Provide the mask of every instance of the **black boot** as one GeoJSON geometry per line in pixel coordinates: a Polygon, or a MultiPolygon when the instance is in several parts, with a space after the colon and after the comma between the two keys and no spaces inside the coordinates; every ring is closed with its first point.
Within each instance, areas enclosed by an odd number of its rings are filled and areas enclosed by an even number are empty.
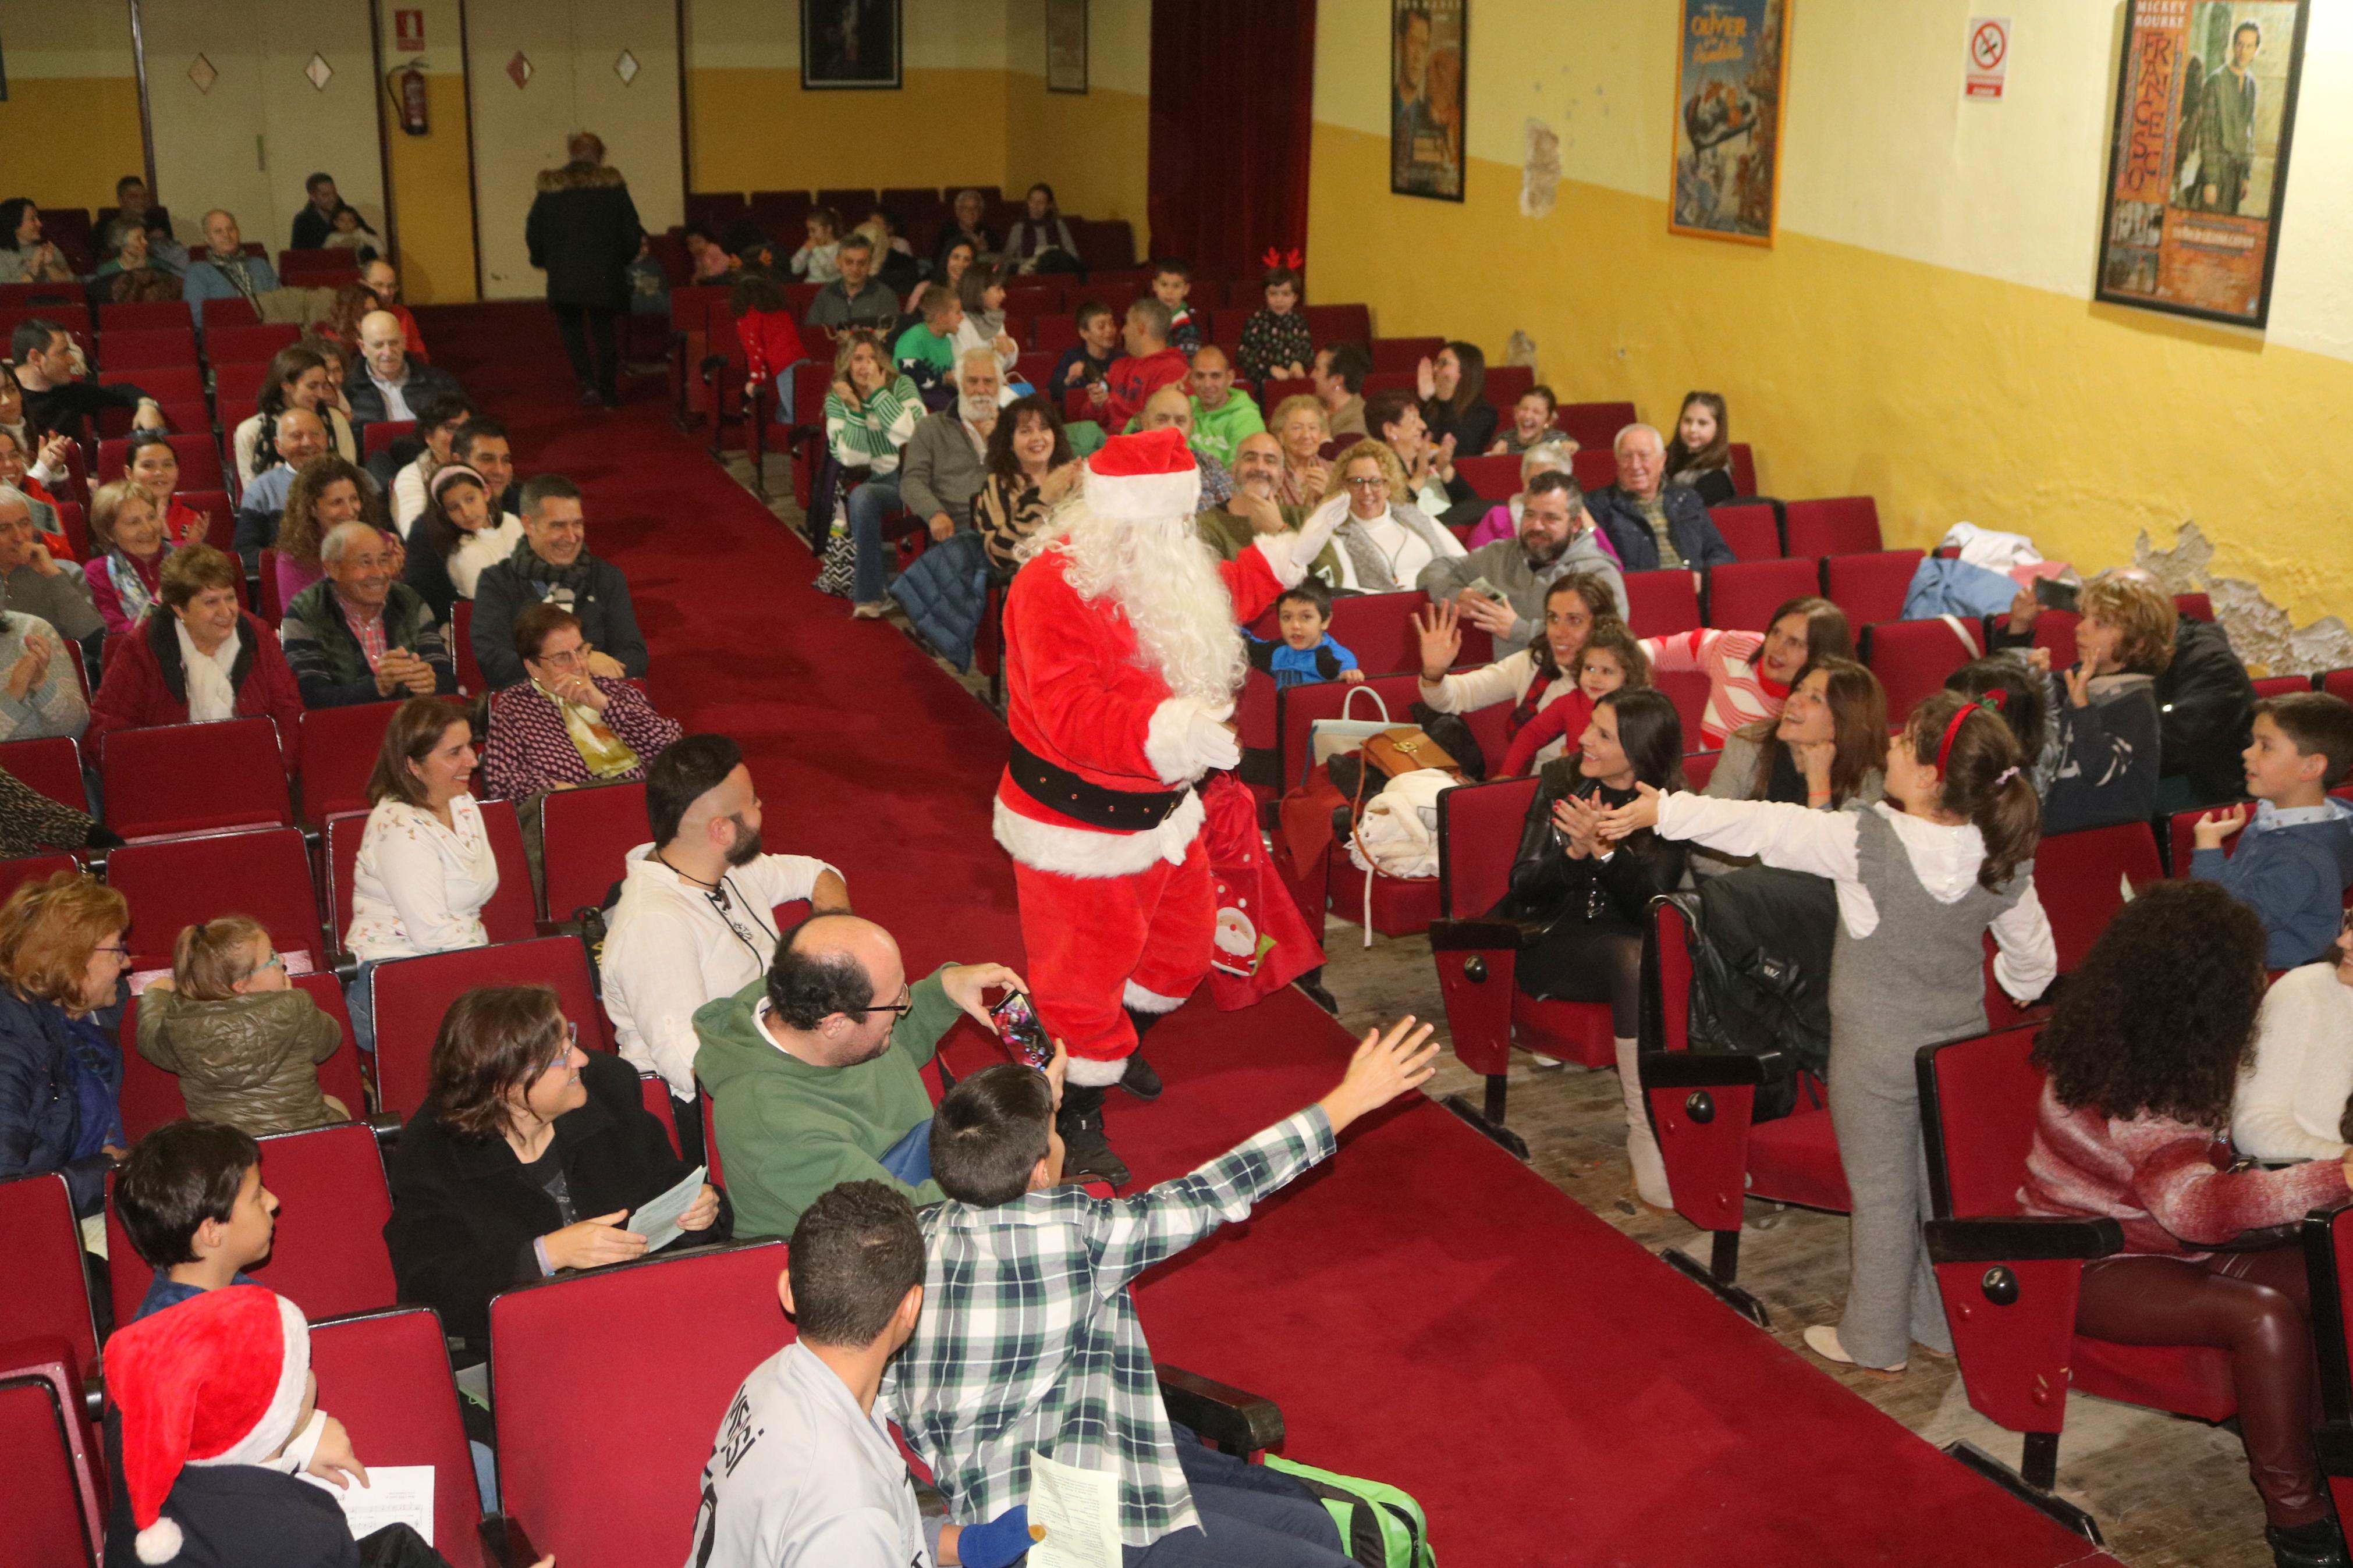
{"type": "Polygon", "coordinates": [[[1064,1167],[1066,1173],[1098,1176],[1116,1188],[1128,1184],[1132,1173],[1107,1143],[1103,1113],[1104,1089],[1098,1086],[1066,1086],[1055,1125],[1065,1144],[1064,1167]]]}
{"type": "Polygon", "coordinates": [[[2336,1521],[2326,1518],[2294,1527],[2265,1526],[2265,1541],[2274,1552],[2275,1568],[2347,1568],[2348,1559],[2344,1539],[2336,1521]]]}
{"type": "Polygon", "coordinates": [[[1143,1037],[1166,1015],[1142,1012],[1131,1005],[1124,1009],[1131,1021],[1139,1042],[1138,1049],[1129,1057],[1125,1073],[1118,1086],[1140,1100],[1149,1102],[1160,1098],[1165,1087],[1159,1076],[1141,1054],[1140,1042],[1143,1037]]]}

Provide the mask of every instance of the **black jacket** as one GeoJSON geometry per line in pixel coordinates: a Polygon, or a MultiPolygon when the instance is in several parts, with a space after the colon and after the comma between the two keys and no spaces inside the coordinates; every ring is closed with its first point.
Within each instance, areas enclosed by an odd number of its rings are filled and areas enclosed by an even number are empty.
{"type": "MultiPolygon", "coordinates": [[[[524,680],[526,672],[513,642],[513,624],[522,610],[550,596],[518,569],[512,557],[485,568],[477,580],[470,637],[479,667],[492,690],[524,680]]],[[[588,564],[586,591],[560,600],[581,620],[581,635],[594,648],[618,659],[629,679],[643,678],[649,665],[649,652],[635,617],[628,582],[618,568],[609,562],[585,551],[580,559],[588,564]]]]}
{"type": "MultiPolygon", "coordinates": [[[[401,392],[413,415],[419,414],[429,401],[443,395],[464,395],[463,389],[455,376],[441,367],[410,357],[406,362],[406,375],[401,392]]],[[[371,376],[364,360],[347,375],[345,388],[351,405],[351,423],[355,429],[388,418],[384,395],[371,376]]]]}
{"type": "Polygon", "coordinates": [[[631,299],[625,269],[636,257],[644,236],[637,210],[620,172],[605,165],[577,162],[540,173],[537,194],[526,221],[526,241],[532,264],[546,272],[549,302],[626,310],[631,299]]]}
{"type": "Polygon", "coordinates": [[[1475,400],[1459,415],[1446,400],[1432,397],[1420,404],[1432,442],[1439,442],[1451,434],[1456,438],[1455,458],[1483,455],[1493,439],[1499,418],[1496,408],[1483,400],[1475,400]]]}
{"type": "MultiPolygon", "coordinates": [[[[495,1294],[542,1277],[532,1243],[564,1223],[553,1199],[532,1181],[503,1138],[473,1143],[454,1137],[427,1108],[409,1118],[387,1163],[395,1212],[384,1229],[402,1302],[433,1306],[449,1334],[480,1344],[488,1342],[488,1304],[495,1294]]],[[[676,1155],[659,1123],[644,1110],[636,1070],[619,1057],[591,1050],[581,1075],[588,1103],[556,1119],[554,1144],[567,1183],[573,1213],[580,1219],[636,1208],[681,1181],[692,1168],[676,1155]]],[[[677,1247],[727,1240],[733,1217],[725,1202],[712,1228],[680,1238],[677,1247]]]]}
{"type": "MultiPolygon", "coordinates": [[[[2220,625],[2182,616],[2178,618],[2173,657],[2166,670],[2155,677],[2152,693],[2158,708],[2161,742],[2160,778],[2183,777],[2199,805],[2217,805],[2244,797],[2243,751],[2250,742],[2255,698],[2252,681],[2220,625]]],[[[1995,648],[2029,647],[2032,634],[2011,634],[2005,619],[1997,617],[1990,640],[1995,648]]]]}
{"type": "MultiPolygon", "coordinates": [[[[1687,567],[1699,569],[1734,563],[1736,559],[1708,515],[1697,491],[1670,482],[1661,488],[1670,537],[1687,567]]],[[[1656,539],[1630,496],[1615,484],[1589,493],[1586,505],[1616,548],[1625,573],[1659,569],[1661,563],[1656,539]]]]}
{"type": "MultiPolygon", "coordinates": [[[[328,1491],[297,1477],[251,1465],[184,1467],[163,1505],[163,1515],[179,1524],[185,1539],[173,1568],[360,1568],[362,1558],[342,1509],[328,1491]]],[[[121,1458],[120,1411],[109,1410],[104,1443],[111,1493],[103,1568],[141,1568],[121,1458]]]]}
{"type": "Polygon", "coordinates": [[[1578,774],[1579,758],[1573,754],[1546,763],[1524,822],[1522,840],[1511,872],[1510,891],[1496,912],[1505,918],[1556,925],[1566,922],[1613,933],[1639,933],[1644,929],[1650,900],[1682,882],[1689,846],[1646,830],[1625,840],[1606,861],[1567,856],[1551,819],[1554,804],[1567,795],[1597,795],[1613,807],[1634,798],[1634,791],[1620,792],[1578,774]]]}
{"type": "Polygon", "coordinates": [[[2061,689],[2059,718],[2062,749],[2059,769],[2043,801],[2042,833],[2048,835],[2124,823],[2146,823],[2158,814],[2162,747],[2159,718],[2150,678],[2144,676],[2102,677],[2086,707],[2075,708],[2061,689]]]}

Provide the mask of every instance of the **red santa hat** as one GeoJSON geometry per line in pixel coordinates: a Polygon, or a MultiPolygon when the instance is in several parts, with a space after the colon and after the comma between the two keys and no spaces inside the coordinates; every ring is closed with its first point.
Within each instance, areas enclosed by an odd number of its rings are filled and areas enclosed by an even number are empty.
{"type": "Polygon", "coordinates": [[[1113,437],[1087,461],[1084,494],[1088,506],[1099,516],[1112,521],[1155,521],[1189,520],[1199,507],[1200,472],[1183,433],[1171,426],[1153,430],[1113,437]]]}
{"type": "Polygon", "coordinates": [[[136,1555],[142,1564],[165,1564],[178,1554],[184,1543],[181,1528],[160,1511],[185,1465],[257,1464],[280,1450],[295,1433],[296,1418],[306,1397],[310,1361],[307,1321],[295,1304],[260,1286],[235,1286],[206,1292],[121,1329],[108,1342],[104,1367],[108,1393],[121,1415],[121,1471],[134,1524],[136,1555]]]}

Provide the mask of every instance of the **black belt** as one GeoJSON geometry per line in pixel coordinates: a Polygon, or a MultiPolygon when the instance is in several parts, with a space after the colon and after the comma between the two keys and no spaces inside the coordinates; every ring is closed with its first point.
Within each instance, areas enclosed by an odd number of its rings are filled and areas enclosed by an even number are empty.
{"type": "Polygon", "coordinates": [[[1035,754],[1017,741],[1013,741],[1008,767],[1015,783],[1033,800],[1090,826],[1120,831],[1144,831],[1156,828],[1172,816],[1192,792],[1189,785],[1175,791],[1133,792],[1111,789],[1092,783],[1035,754]]]}

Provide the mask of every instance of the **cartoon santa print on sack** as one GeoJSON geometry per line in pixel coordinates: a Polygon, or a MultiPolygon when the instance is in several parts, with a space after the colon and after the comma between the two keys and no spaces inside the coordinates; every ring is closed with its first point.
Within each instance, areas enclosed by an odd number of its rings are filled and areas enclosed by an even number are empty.
{"type": "Polygon", "coordinates": [[[1082,487],[1027,543],[1003,613],[1010,757],[994,804],[995,837],[1013,858],[1033,1004],[1049,1035],[1065,1041],[1071,1058],[1059,1123],[1069,1168],[1124,1184],[1129,1175],[1104,1137],[1103,1094],[1114,1083],[1148,1100],[1162,1086],[1136,1052],[1140,1030],[1183,1003],[1208,970],[1215,951],[1217,903],[1201,834],[1205,812],[1195,784],[1240,759],[1229,721],[1247,665],[1238,624],[1254,619],[1303,575],[1345,513],[1345,499],[1319,509],[1298,531],[1261,535],[1232,563],[1223,563],[1194,532],[1199,473],[1180,431],[1165,428],[1111,439],[1085,466],[1082,487]]]}

